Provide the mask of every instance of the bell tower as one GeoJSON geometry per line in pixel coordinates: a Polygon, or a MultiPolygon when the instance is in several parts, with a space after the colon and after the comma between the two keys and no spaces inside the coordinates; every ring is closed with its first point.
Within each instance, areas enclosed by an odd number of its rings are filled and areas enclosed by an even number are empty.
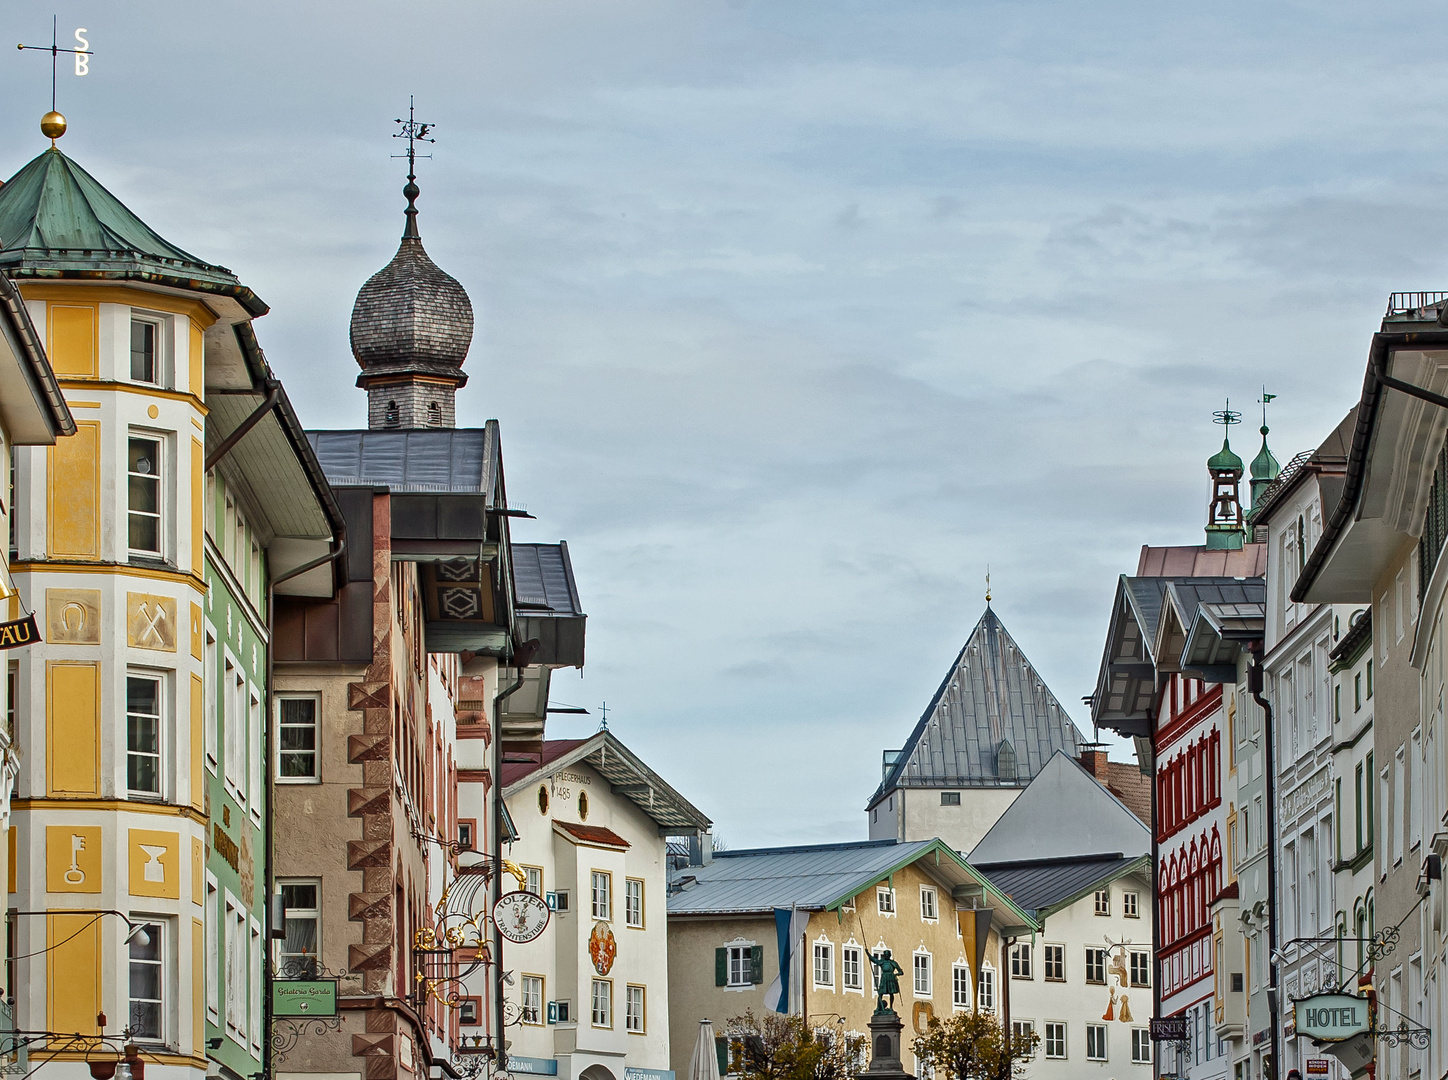
{"type": "Polygon", "coordinates": [[[1206,549],[1211,550],[1241,550],[1244,542],[1244,517],[1240,500],[1240,484],[1244,469],[1243,461],[1231,450],[1229,440],[1230,427],[1241,422],[1241,414],[1230,410],[1229,400],[1225,409],[1213,413],[1213,422],[1224,426],[1224,439],[1222,449],[1207,460],[1207,465],[1212,484],[1212,495],[1206,532],[1206,549]]]}

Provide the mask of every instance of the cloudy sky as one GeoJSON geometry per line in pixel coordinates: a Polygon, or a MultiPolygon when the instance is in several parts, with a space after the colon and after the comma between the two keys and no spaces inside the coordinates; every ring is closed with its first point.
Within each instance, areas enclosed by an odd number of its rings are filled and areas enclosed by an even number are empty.
{"type": "MultiPolygon", "coordinates": [[[[73,125],[62,146],[170,241],[231,268],[273,306],[257,333],[309,427],[365,423],[345,328],[357,287],[392,256],[401,229],[403,171],[389,136],[411,93],[439,140],[421,171],[421,229],[430,254],[469,289],[478,318],[459,423],[501,420],[510,498],[536,515],[514,537],[568,541],[590,623],[586,674],[556,680],[554,698],[595,712],[550,722],[555,737],[589,732],[605,699],[614,731],[711,817],[730,846],[861,837],[883,750],[900,745],[980,613],[988,564],[999,615],[1083,727],[1117,574],[1133,571],[1140,545],[1201,542],[1215,409],[1274,393],[1272,445],[1281,461],[1321,440],[1353,402],[1388,291],[1448,288],[1448,95],[1436,5],[1398,4],[1389,20],[1370,5],[714,0],[214,4],[21,0],[5,5],[5,33],[31,44],[84,25],[96,55],[84,80],[61,69],[60,105],[73,125]]],[[[0,176],[44,148],[35,123],[48,106],[48,56],[12,51],[0,70],[0,176]]],[[[1250,424],[1235,445],[1255,453],[1250,424]]]]}

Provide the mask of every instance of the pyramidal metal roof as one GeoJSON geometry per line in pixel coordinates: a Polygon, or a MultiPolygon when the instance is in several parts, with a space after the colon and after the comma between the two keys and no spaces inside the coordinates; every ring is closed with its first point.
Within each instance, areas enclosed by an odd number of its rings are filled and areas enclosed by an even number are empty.
{"type": "Polygon", "coordinates": [[[138,280],[233,297],[251,315],[265,314],[268,307],[225,268],[208,263],[163,239],[84,169],[53,146],[29,162],[0,187],[0,265],[13,276],[138,280]]]}
{"type": "Polygon", "coordinates": [[[868,805],[872,806],[897,787],[1026,787],[1058,749],[1076,757],[1082,739],[1071,719],[990,606],[985,611],[868,805]]]}

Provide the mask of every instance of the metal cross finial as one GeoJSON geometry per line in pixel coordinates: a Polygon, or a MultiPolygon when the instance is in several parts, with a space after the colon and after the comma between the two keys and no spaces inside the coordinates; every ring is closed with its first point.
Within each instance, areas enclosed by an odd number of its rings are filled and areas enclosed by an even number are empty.
{"type": "Polygon", "coordinates": [[[990,570],[988,564],[985,579],[986,588],[985,591],[985,599],[988,606],[991,602],[992,596],[991,589],[990,570]]]}
{"type": "Polygon", "coordinates": [[[405,120],[399,118],[394,121],[402,128],[392,136],[407,139],[408,147],[405,155],[392,155],[399,158],[405,156],[408,161],[408,181],[402,192],[409,202],[405,213],[407,220],[404,237],[420,238],[415,224],[417,212],[415,201],[421,190],[416,186],[415,161],[417,157],[431,158],[431,154],[417,155],[415,145],[417,141],[435,143],[435,139],[430,134],[434,126],[430,123],[416,121],[413,97],[409,96],[409,117],[405,120]]]}
{"type": "Polygon", "coordinates": [[[601,731],[608,731],[608,724],[607,717],[608,709],[605,701],[600,708],[601,717],[602,717],[599,729],[601,731]]]}
{"type": "MultiPolygon", "coordinates": [[[[52,55],[52,98],[51,113],[56,115],[58,57],[61,52],[75,55],[75,75],[80,76],[88,75],[88,61],[93,54],[89,48],[89,43],[83,35],[88,31],[84,28],[79,28],[74,32],[78,48],[63,48],[58,46],[58,17],[53,15],[52,42],[51,46],[33,46],[22,44],[17,45],[17,50],[49,51],[52,55]]],[[[63,121],[58,134],[63,134],[63,121]]]]}

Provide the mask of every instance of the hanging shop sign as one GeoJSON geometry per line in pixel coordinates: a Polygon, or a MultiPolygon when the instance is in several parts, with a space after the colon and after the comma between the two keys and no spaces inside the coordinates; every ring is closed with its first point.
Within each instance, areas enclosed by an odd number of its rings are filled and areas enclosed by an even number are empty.
{"type": "Polygon", "coordinates": [[[41,641],[34,614],[30,614],[22,619],[0,623],[0,650],[14,649],[41,641]]]}
{"type": "Polygon", "coordinates": [[[1330,1075],[1330,1059],[1322,1058],[1311,1058],[1306,1061],[1305,1069],[1306,1075],[1330,1075]]]}
{"type": "Polygon", "coordinates": [[[493,919],[503,937],[515,943],[528,943],[539,937],[548,924],[551,912],[545,900],[537,894],[525,891],[515,891],[502,895],[493,907],[493,919]]]}
{"type": "Polygon", "coordinates": [[[337,1015],[337,983],[336,979],[312,980],[289,980],[277,979],[272,982],[272,1011],[275,1016],[333,1017],[337,1015]]]}
{"type": "Polygon", "coordinates": [[[1152,1018],[1149,1023],[1150,1037],[1153,1041],[1169,1041],[1184,1042],[1188,1040],[1187,1021],[1185,1015],[1166,1018],[1152,1018]]]}
{"type": "Polygon", "coordinates": [[[1325,993],[1298,1000],[1294,1004],[1294,1017],[1297,1034],[1326,1042],[1340,1042],[1367,1031],[1369,1027],[1368,998],[1338,993],[1325,993]]]}

